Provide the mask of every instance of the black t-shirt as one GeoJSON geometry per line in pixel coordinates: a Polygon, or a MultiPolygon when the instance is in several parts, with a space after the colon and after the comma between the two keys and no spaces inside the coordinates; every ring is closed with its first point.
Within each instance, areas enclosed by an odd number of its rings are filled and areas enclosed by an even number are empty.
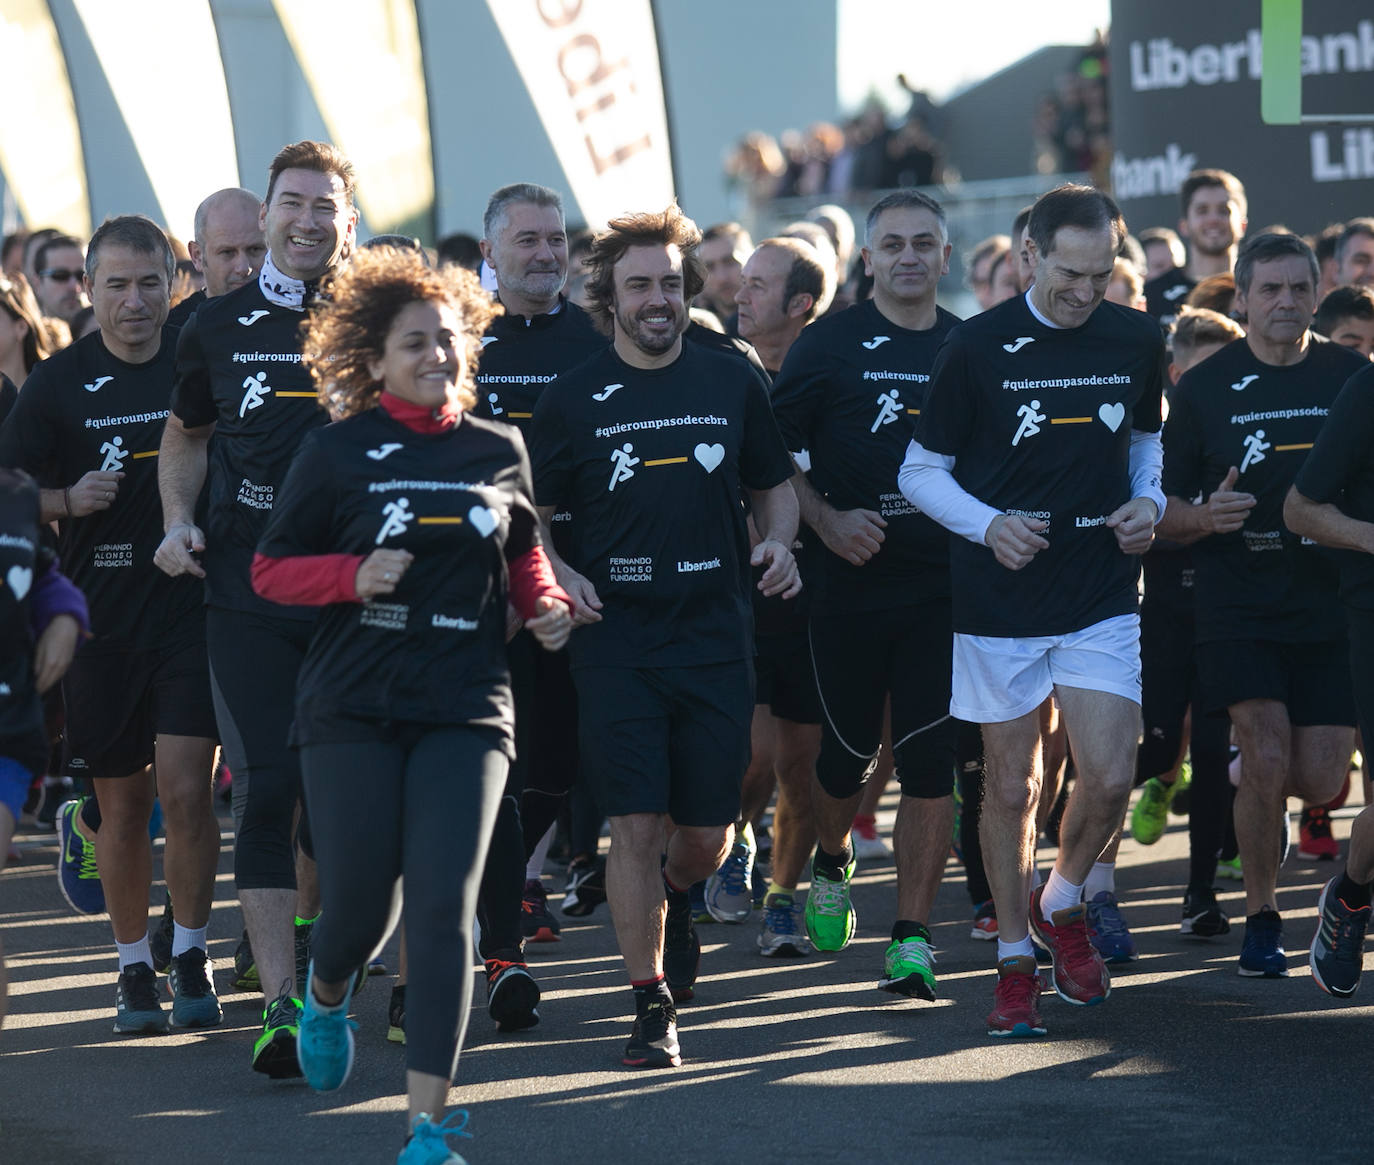
{"type": "Polygon", "coordinates": [[[34,367],[0,436],[0,464],[21,468],[32,474],[43,488],[60,489],[74,485],[89,471],[118,471],[125,474],[111,507],[86,516],[59,520],[59,558],[67,575],[87,596],[93,638],[84,651],[122,651],[152,648],[185,636],[201,624],[202,583],[190,575],[172,579],[153,564],[153,555],[164,537],[157,479],[157,459],[171,391],[177,330],[164,327],[158,354],[145,364],[128,364],[107,351],[98,332],[87,336],[34,367]]]}
{"type": "Polygon", "coordinates": [[[623,362],[610,347],[550,384],[536,406],[531,442],[537,503],[575,512],[564,559],[590,580],[604,604],[601,622],[577,629],[570,642],[572,664],[648,667],[695,665],[749,658],[753,653],[747,534],[740,489],[766,490],[786,482],[793,471],[758,374],[739,358],[685,343],[678,359],[664,368],[640,369],[623,362]]]}
{"type": "Polygon", "coordinates": [[[958,318],[939,308],[935,325],[924,332],[902,328],[885,318],[871,299],[806,327],[787,354],[773,394],[774,410],[786,444],[808,468],[810,484],[837,510],[871,509],[888,521],[880,550],[867,564],[854,566],[817,541],[811,612],[820,616],[904,608],[925,599],[949,596],[949,532],[912,506],[898,490],[897,477],[923,407],[937,350],[958,318]]]}
{"type": "Polygon", "coordinates": [[[203,290],[198,290],[181,300],[168,314],[167,325],[179,328],[183,326],[202,304],[207,301],[207,293],[203,290]]]}
{"type": "Polygon", "coordinates": [[[0,373],[0,427],[4,424],[18,398],[18,389],[6,374],[0,373]]]}
{"type": "MultiPolygon", "coordinates": [[[[1313,502],[1335,504],[1343,514],[1364,522],[1374,522],[1374,364],[1367,364],[1348,380],[1331,406],[1330,413],[1294,482],[1298,491],[1313,502]]],[[[1374,612],[1374,555],[1350,550],[1338,550],[1342,599],[1350,608],[1374,612]]]]}
{"type": "Polygon", "coordinates": [[[1147,312],[1160,322],[1161,327],[1166,328],[1173,322],[1188,295],[1199,282],[1190,276],[1184,268],[1174,268],[1147,281],[1144,285],[1147,312]]]}
{"type": "Polygon", "coordinates": [[[270,303],[255,280],[237,290],[205,302],[182,328],[176,354],[176,375],[171,410],[188,429],[215,424],[208,451],[208,510],[205,521],[206,548],[203,555],[206,602],[216,606],[274,616],[307,620],[314,617],[314,609],[279,605],[262,600],[251,590],[250,563],[289,466],[305,435],[328,420],[300,358],[303,312],[270,303]]]}
{"type": "Polygon", "coordinates": [[[937,356],[915,438],[930,452],[955,456],[954,478],[976,499],[1007,513],[1048,521],[1048,546],[1017,572],[999,565],[990,549],[960,537],[950,539],[954,630],[968,634],[1007,637],[1032,637],[1070,633],[1137,609],[1137,558],[1122,553],[1105,518],[1132,497],[1128,452],[1132,431],[1153,432],[1160,429],[1164,352],[1158,328],[1146,314],[1104,301],[1080,328],[1058,329],[1040,323],[1020,295],[953,328],[937,356]]]}
{"type": "Polygon", "coordinates": [[[1300,540],[1283,525],[1282,505],[1344,381],[1368,363],[1355,353],[1314,336],[1305,359],[1291,366],[1261,363],[1244,339],[1236,340],[1184,375],[1171,393],[1171,412],[1164,432],[1165,458],[1163,486],[1167,495],[1188,499],[1210,496],[1233,465],[1240,470],[1235,489],[1255,495],[1256,503],[1238,532],[1207,536],[1194,544],[1198,642],[1257,638],[1288,642],[1316,642],[1340,638],[1344,633],[1337,593],[1335,560],[1331,552],[1300,540]]]}
{"type": "Polygon", "coordinates": [[[508,581],[506,563],[539,544],[538,523],[531,499],[529,464],[521,436],[508,426],[464,415],[450,431],[419,435],[376,408],[307,435],[288,474],[258,549],[271,558],[340,553],[366,555],[379,548],[409,550],[415,557],[393,594],[363,603],[336,603],[322,609],[298,681],[295,738],[302,745],[339,737],[342,722],[352,719],[482,724],[513,732],[513,712],[505,647],[505,624],[508,581]]]}
{"type": "Polygon", "coordinates": [[[1157,537],[1142,560],[1143,586],[1143,602],[1176,615],[1193,618],[1195,574],[1190,548],[1157,537]]]}
{"type": "Polygon", "coordinates": [[[476,377],[477,415],[514,424],[523,430],[529,425],[538,396],[556,376],[574,367],[609,345],[609,339],[597,330],[588,314],[572,302],[562,299],[559,311],[527,318],[507,313],[496,317],[483,339],[483,347],[476,377]]]}
{"type": "Polygon", "coordinates": [[[31,590],[53,559],[41,549],[39,540],[40,510],[38,487],[28,475],[0,468],[0,758],[12,758],[31,772],[40,771],[47,757],[42,708],[33,675],[33,647],[29,609],[31,590]]]}

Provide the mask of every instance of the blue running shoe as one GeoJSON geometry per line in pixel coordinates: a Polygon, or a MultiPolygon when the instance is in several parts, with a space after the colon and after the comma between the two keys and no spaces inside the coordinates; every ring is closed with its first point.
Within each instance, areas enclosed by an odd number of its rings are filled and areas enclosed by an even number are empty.
{"type": "Polygon", "coordinates": [[[469,1138],[473,1135],[465,1131],[468,1117],[466,1110],[456,1110],[441,1122],[436,1122],[427,1114],[420,1114],[413,1123],[411,1137],[397,1159],[397,1165],[466,1165],[464,1159],[448,1146],[448,1138],[455,1136],[469,1138]]]}
{"type": "Polygon", "coordinates": [[[1115,894],[1103,891],[1098,893],[1086,904],[1090,940],[1104,961],[1109,964],[1129,963],[1137,958],[1136,944],[1122,915],[1115,894]]]}
{"type": "Polygon", "coordinates": [[[1240,976],[1272,978],[1287,977],[1289,973],[1286,955],[1282,945],[1282,922],[1278,913],[1270,909],[1263,909],[1247,917],[1243,944],[1238,970],[1240,976]]]}
{"type": "Polygon", "coordinates": [[[161,1034],[166,1032],[167,1024],[159,999],[156,974],[147,963],[139,962],[121,969],[117,982],[116,1003],[117,1011],[114,1032],[122,1034],[161,1034]]]}
{"type": "Polygon", "coordinates": [[[155,842],[163,830],[163,814],[159,799],[155,797],[150,816],[148,829],[150,840],[155,842]]]}
{"type": "Polygon", "coordinates": [[[216,1026],[221,1022],[222,1012],[214,989],[212,965],[205,950],[194,947],[170,959],[169,984],[173,997],[170,1025],[181,1028],[200,1028],[216,1026]]]}
{"type": "Polygon", "coordinates": [[[91,915],[102,913],[105,909],[105,897],[97,866],[95,845],[81,832],[79,821],[81,810],[87,798],[83,797],[64,803],[59,809],[57,816],[59,847],[58,874],[61,891],[71,907],[79,913],[91,915]]]}
{"type": "Polygon", "coordinates": [[[336,1007],[324,1011],[315,1000],[309,985],[314,973],[312,958],[296,1045],[299,1066],[308,1083],[317,1091],[335,1091],[343,1085],[351,1072],[354,1056],[354,1023],[346,1017],[352,990],[346,990],[344,997],[336,1007]]]}
{"type": "Polygon", "coordinates": [[[721,923],[740,923],[748,918],[753,907],[751,881],[754,864],[754,850],[744,841],[737,841],[719,869],[708,878],[705,890],[705,905],[712,918],[721,923]]]}

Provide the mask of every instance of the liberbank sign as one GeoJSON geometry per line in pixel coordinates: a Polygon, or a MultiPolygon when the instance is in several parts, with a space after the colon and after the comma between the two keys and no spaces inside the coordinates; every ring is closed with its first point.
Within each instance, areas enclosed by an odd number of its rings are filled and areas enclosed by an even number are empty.
{"type": "MultiPolygon", "coordinates": [[[[1113,190],[1133,231],[1152,225],[1174,225],[1179,216],[1176,192],[1189,169],[1214,166],[1232,171],[1246,184],[1252,229],[1281,222],[1301,234],[1318,230],[1330,222],[1374,213],[1374,127],[1349,123],[1266,126],[1261,119],[1260,81],[1263,69],[1259,0],[1229,0],[1201,5],[1194,0],[1113,0],[1111,36],[1111,103],[1115,155],[1111,169],[1113,190]]],[[[1303,5],[1302,66],[1303,109],[1343,115],[1374,115],[1374,13],[1367,5],[1331,0],[1309,0],[1303,5]]]]}

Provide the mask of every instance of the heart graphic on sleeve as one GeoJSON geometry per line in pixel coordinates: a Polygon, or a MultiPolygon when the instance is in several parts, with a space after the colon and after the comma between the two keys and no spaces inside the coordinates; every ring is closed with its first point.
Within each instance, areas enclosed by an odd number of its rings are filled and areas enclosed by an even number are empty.
{"type": "Polygon", "coordinates": [[[484,537],[488,536],[499,526],[499,518],[496,512],[490,508],[478,505],[474,505],[469,511],[467,516],[470,524],[484,537]]]}
{"type": "Polygon", "coordinates": [[[723,445],[718,443],[709,445],[702,443],[696,446],[694,450],[694,457],[709,473],[719,466],[723,460],[725,451],[723,445]]]}
{"type": "Polygon", "coordinates": [[[33,576],[33,572],[31,568],[14,565],[9,568],[6,577],[6,582],[17,600],[23,600],[31,587],[33,576]]]}
{"type": "Polygon", "coordinates": [[[1119,403],[1104,404],[1099,407],[1098,414],[1099,419],[1113,432],[1117,432],[1125,417],[1124,405],[1119,403]]]}

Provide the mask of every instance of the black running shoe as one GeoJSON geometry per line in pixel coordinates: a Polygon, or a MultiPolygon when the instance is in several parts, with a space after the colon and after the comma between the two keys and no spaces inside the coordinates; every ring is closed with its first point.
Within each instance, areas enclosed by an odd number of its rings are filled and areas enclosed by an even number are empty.
{"type": "MultiPolygon", "coordinates": [[[[313,929],[316,919],[309,922],[296,921],[294,930],[295,944],[296,994],[299,999],[305,999],[309,983],[309,969],[312,952],[313,929]]],[[[369,974],[368,964],[364,963],[356,969],[353,977],[352,994],[356,995],[365,984],[369,974]]]]}
{"type": "Polygon", "coordinates": [[[522,961],[495,957],[484,960],[488,993],[488,1014],[497,1025],[499,1031],[508,1032],[528,1029],[538,1024],[540,995],[539,987],[522,961]]]}
{"type": "Polygon", "coordinates": [[[194,947],[172,958],[169,976],[169,986],[173,995],[171,1026],[182,1028],[200,1028],[216,1026],[221,1022],[222,1013],[213,985],[212,966],[204,949],[194,947]]]}
{"type": "Polygon", "coordinates": [[[288,995],[281,995],[266,1005],[263,1015],[263,1030],[254,1045],[252,1063],[253,1069],[274,1079],[298,1078],[302,1075],[297,1056],[296,1046],[302,1009],[300,1001],[288,995]]]}
{"type": "Polygon", "coordinates": [[[1180,932],[1184,936],[1213,937],[1230,933],[1229,919],[1219,906],[1213,889],[1208,886],[1189,886],[1186,891],[1182,909],[1180,932]]]}
{"type": "Polygon", "coordinates": [[[530,942],[547,943],[560,941],[560,925],[548,909],[546,890],[538,879],[527,879],[523,890],[521,906],[521,923],[523,937],[530,942]]]}
{"type": "Polygon", "coordinates": [[[120,972],[117,983],[116,1002],[117,1011],[114,1032],[124,1034],[160,1034],[166,1031],[167,1023],[160,1001],[156,974],[147,963],[139,962],[126,967],[120,972]]]}
{"type": "Polygon", "coordinates": [[[1371,914],[1371,906],[1367,904],[1352,908],[1339,897],[1336,889],[1340,882],[1340,877],[1330,880],[1323,889],[1318,903],[1319,925],[1310,946],[1309,963],[1314,979],[1323,990],[1336,997],[1347,998],[1355,994],[1361,978],[1364,940],[1371,914]]]}
{"type": "Polygon", "coordinates": [[[149,938],[150,949],[153,960],[153,969],[159,974],[165,974],[170,970],[175,923],[170,895],[167,895],[163,914],[156,930],[150,933],[149,938]]]}
{"type": "Polygon", "coordinates": [[[388,1008],[389,1026],[387,1036],[388,1041],[402,1044],[406,1044],[405,1025],[405,998],[406,988],[404,984],[393,985],[388,1008]]]}
{"type": "Polygon", "coordinates": [[[672,1002],[656,996],[635,1019],[631,1036],[623,1056],[623,1064],[633,1067],[676,1067],[681,1065],[680,1048],[677,1037],[675,1008],[672,1002]]]}
{"type": "Polygon", "coordinates": [[[578,857],[568,867],[562,913],[575,917],[589,916],[597,906],[606,901],[604,860],[598,858],[578,857]]]}
{"type": "Polygon", "coordinates": [[[686,1002],[694,997],[694,985],[697,979],[701,955],[701,945],[693,923],[690,899],[682,894],[683,901],[675,906],[670,895],[664,931],[663,970],[674,1003],[686,1002]]]}

